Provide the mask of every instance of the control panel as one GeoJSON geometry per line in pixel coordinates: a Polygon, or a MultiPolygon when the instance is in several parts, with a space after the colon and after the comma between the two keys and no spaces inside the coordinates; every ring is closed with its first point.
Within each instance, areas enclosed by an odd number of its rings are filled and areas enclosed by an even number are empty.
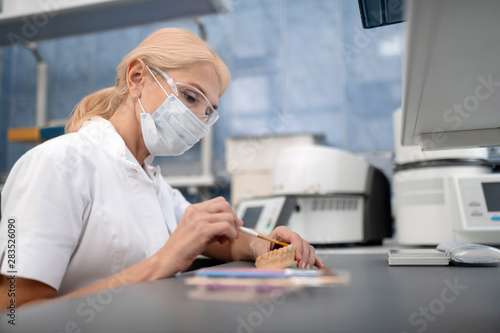
{"type": "Polygon", "coordinates": [[[295,206],[294,199],[283,196],[278,196],[276,197],[270,197],[242,200],[238,206],[236,212],[238,216],[244,223],[244,227],[252,228],[265,235],[269,233],[276,227],[280,225],[286,225],[291,214],[292,210],[295,206]]]}
{"type": "Polygon", "coordinates": [[[465,229],[474,229],[483,230],[488,228],[495,229],[500,229],[500,173],[473,177],[462,177],[456,179],[458,199],[459,208],[464,221],[464,225],[465,229]]]}

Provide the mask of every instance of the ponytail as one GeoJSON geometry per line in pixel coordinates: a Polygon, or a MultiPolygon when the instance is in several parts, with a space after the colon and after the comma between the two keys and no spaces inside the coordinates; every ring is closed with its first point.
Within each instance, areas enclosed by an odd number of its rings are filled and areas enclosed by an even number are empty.
{"type": "Polygon", "coordinates": [[[81,128],[84,122],[95,116],[99,116],[109,120],[116,110],[120,103],[121,98],[117,92],[116,87],[111,87],[103,89],[85,97],[81,101],[74,109],[70,119],[66,125],[65,128],[66,133],[76,132],[81,128]]]}

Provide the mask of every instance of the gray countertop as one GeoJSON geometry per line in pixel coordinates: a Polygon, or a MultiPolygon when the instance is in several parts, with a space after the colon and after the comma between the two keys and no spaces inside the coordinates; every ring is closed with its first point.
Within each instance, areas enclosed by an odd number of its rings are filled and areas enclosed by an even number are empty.
{"type": "MultiPolygon", "coordinates": [[[[386,255],[381,253],[367,254],[338,254],[326,251],[319,252],[327,267],[350,273],[350,283],[330,288],[305,288],[285,294],[280,297],[251,303],[236,303],[205,301],[188,299],[187,294],[193,287],[185,285],[184,278],[194,273],[188,273],[172,278],[137,284],[119,290],[103,292],[69,300],[59,301],[18,309],[16,315],[16,328],[8,324],[4,313],[1,318],[0,331],[5,332],[210,332],[429,332],[498,332],[500,328],[500,267],[460,267],[450,266],[428,267],[392,267],[387,264],[386,255]]],[[[237,262],[224,265],[233,266],[252,266],[247,262],[237,262]]]]}

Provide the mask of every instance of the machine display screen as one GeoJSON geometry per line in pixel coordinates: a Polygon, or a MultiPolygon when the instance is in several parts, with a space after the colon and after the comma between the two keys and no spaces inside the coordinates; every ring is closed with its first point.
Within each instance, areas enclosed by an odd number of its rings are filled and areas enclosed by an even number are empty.
{"type": "Polygon", "coordinates": [[[484,195],[486,202],[487,208],[489,212],[499,212],[500,210],[500,182],[495,182],[497,183],[482,183],[482,186],[484,195]]]}
{"type": "Polygon", "coordinates": [[[256,225],[258,221],[264,207],[265,206],[258,206],[254,207],[248,207],[243,215],[242,221],[244,222],[244,226],[248,228],[255,228],[256,225]]]}

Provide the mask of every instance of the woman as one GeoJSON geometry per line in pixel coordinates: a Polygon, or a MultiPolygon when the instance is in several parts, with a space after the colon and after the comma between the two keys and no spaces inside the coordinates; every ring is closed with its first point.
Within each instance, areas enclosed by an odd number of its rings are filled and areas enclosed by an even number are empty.
{"type": "MultiPolygon", "coordinates": [[[[206,43],[187,31],[179,29],[163,29],[154,33],[123,59],[117,68],[116,86],[98,92],[84,98],[74,111],[66,127],[70,133],[42,144],[29,151],[14,166],[5,185],[2,197],[2,222],[0,226],[0,248],[3,258],[1,266],[1,288],[2,306],[7,305],[9,265],[13,263],[16,271],[16,305],[59,296],[70,297],[138,282],[169,277],[188,268],[199,253],[222,260],[251,260],[273,248],[268,242],[237,232],[243,223],[223,198],[216,198],[202,203],[190,205],[179,192],[164,182],[159,167],[150,166],[153,156],[180,155],[201,139],[218,118],[217,103],[229,84],[230,76],[228,69],[206,43]],[[15,229],[17,260],[13,262],[7,247],[8,229],[15,229]]],[[[269,236],[294,244],[299,267],[323,266],[312,247],[298,235],[280,226],[269,236]]]]}

